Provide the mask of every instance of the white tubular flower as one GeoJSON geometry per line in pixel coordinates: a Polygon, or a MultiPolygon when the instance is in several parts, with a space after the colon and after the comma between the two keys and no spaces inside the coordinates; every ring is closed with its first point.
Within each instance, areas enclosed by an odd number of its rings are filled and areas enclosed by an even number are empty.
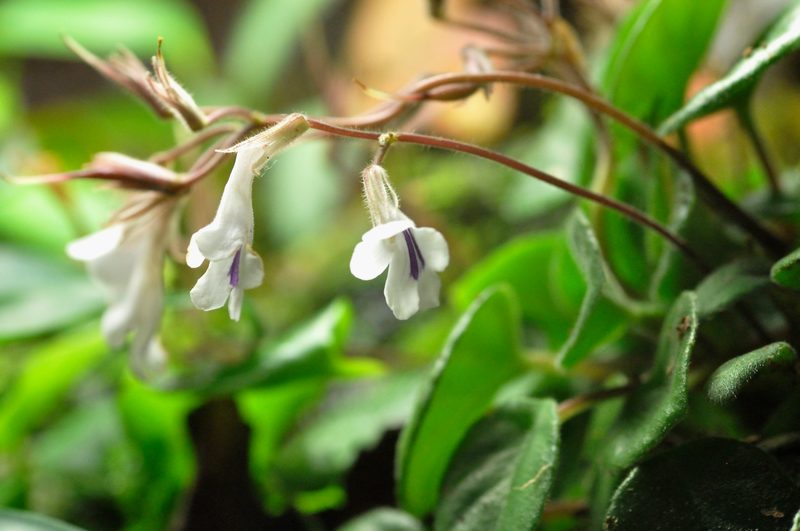
{"type": "Polygon", "coordinates": [[[255,176],[261,173],[269,159],[310,128],[305,117],[299,114],[293,114],[274,126],[227,150],[236,153],[235,163],[223,192],[216,215],[212,222],[192,235],[186,258],[187,265],[193,268],[199,267],[205,259],[209,261],[209,267],[190,292],[192,302],[197,308],[208,311],[222,307],[228,300],[228,309],[231,319],[239,321],[244,290],[258,287],[263,281],[263,263],[260,257],[252,248],[254,229],[254,219],[252,203],[252,187],[255,176]]]}
{"type": "Polygon", "coordinates": [[[102,333],[111,347],[122,347],[129,333],[133,333],[130,349],[132,367],[137,374],[144,375],[162,366],[166,360],[166,354],[158,338],[163,306],[163,279],[162,275],[164,256],[174,233],[173,215],[177,199],[155,192],[142,192],[133,196],[123,208],[113,216],[109,227],[70,243],[66,251],[72,258],[86,262],[91,276],[105,288],[110,302],[101,322],[102,333]]]}
{"type": "Polygon", "coordinates": [[[374,227],[364,234],[361,241],[355,247],[350,263],[351,274],[362,280],[372,280],[389,268],[384,291],[386,301],[396,318],[406,320],[418,311],[439,306],[440,281],[437,274],[445,269],[449,262],[449,252],[447,244],[441,233],[431,228],[417,228],[413,222],[399,210],[398,199],[389,182],[387,173],[382,167],[372,164],[362,174],[366,201],[374,227]]]}

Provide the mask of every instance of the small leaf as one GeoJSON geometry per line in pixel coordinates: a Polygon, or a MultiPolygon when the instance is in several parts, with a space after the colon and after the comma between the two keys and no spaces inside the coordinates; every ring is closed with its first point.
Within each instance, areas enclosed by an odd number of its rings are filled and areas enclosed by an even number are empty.
{"type": "Polygon", "coordinates": [[[352,323],[352,306],[344,300],[336,300],[316,316],[278,340],[265,342],[248,360],[234,366],[216,366],[194,369],[194,372],[167,376],[155,384],[164,389],[195,389],[210,394],[231,393],[253,387],[278,384],[294,380],[332,376],[339,372],[343,364],[341,354],[352,323]]]}
{"type": "Polygon", "coordinates": [[[746,102],[766,69],[784,56],[800,48],[800,4],[793,2],[793,6],[778,19],[762,39],[743,59],[738,62],[724,78],[708,86],[690,100],[686,105],[665,121],[659,130],[664,134],[673,132],[691,121],[726,107],[741,105],[746,102]]]}
{"type": "Polygon", "coordinates": [[[781,286],[792,289],[800,290],[800,248],[799,248],[776,262],[772,267],[770,273],[772,281],[781,286]]]}
{"type": "Polygon", "coordinates": [[[722,403],[734,399],[739,390],[759,372],[770,367],[781,365],[790,365],[797,360],[796,351],[788,344],[784,342],[776,342],[730,360],[723,364],[711,376],[708,386],[708,395],[711,400],[722,403]]]}
{"type": "Polygon", "coordinates": [[[0,399],[0,453],[15,446],[28,431],[39,426],[57,406],[63,402],[67,394],[84,374],[98,364],[108,352],[106,345],[98,333],[83,329],[61,336],[50,341],[30,355],[21,372],[3,392],[0,399]]]}
{"type": "Polygon", "coordinates": [[[681,105],[685,87],[691,75],[696,69],[706,50],[726,1],[722,0],[705,0],[701,2],[690,0],[645,0],[634,9],[618,31],[603,81],[604,90],[614,104],[630,113],[651,123],[658,123],[681,105]],[[680,42],[680,53],[669,53],[680,42]]]}
{"type": "Polygon", "coordinates": [[[627,400],[616,423],[607,437],[606,458],[611,465],[621,468],[629,466],[657,444],[686,413],[688,401],[687,379],[690,356],[696,340],[698,321],[696,297],[693,292],[685,292],[675,303],[665,320],[661,332],[655,362],[648,379],[627,400]]]}
{"type": "Polygon", "coordinates": [[[555,349],[561,346],[568,336],[571,325],[579,311],[583,286],[580,272],[569,254],[563,233],[552,231],[518,238],[502,246],[481,262],[472,267],[452,288],[451,298],[459,308],[465,308],[484,290],[493,285],[500,283],[508,284],[516,293],[524,317],[543,329],[548,339],[548,346],[555,349]]]}
{"type": "Polygon", "coordinates": [[[504,404],[474,425],[461,443],[451,462],[442,489],[442,499],[437,510],[434,529],[445,531],[495,530],[500,531],[532,530],[537,528],[540,515],[553,483],[559,443],[559,425],[554,400],[540,400],[524,399],[504,404]]]}
{"type": "Polygon", "coordinates": [[[696,290],[698,307],[698,314],[702,317],[707,317],[723,310],[738,299],[760,287],[768,284],[765,268],[761,260],[737,260],[716,270],[705,278],[698,286],[696,290]]]}
{"type": "Polygon", "coordinates": [[[338,528],[338,531],[424,531],[424,526],[412,516],[402,511],[391,508],[376,508],[350,521],[338,528]]]}
{"type": "Polygon", "coordinates": [[[0,277],[10,280],[0,286],[0,341],[28,337],[65,328],[99,312],[104,305],[103,296],[82,272],[68,264],[0,245],[0,277]]]}
{"type": "Polygon", "coordinates": [[[282,485],[289,490],[303,490],[320,489],[338,480],[355,462],[361,451],[374,447],[387,430],[400,427],[409,417],[413,404],[413,398],[423,380],[423,373],[413,372],[409,373],[397,373],[383,377],[347,382],[331,390],[329,397],[310,418],[283,443],[274,463],[274,470],[282,485]]]}
{"type": "Polygon", "coordinates": [[[571,251],[584,277],[587,287],[580,310],[567,339],[558,355],[559,362],[566,367],[571,367],[591,353],[593,349],[620,333],[626,321],[624,313],[602,295],[606,287],[606,273],[601,250],[590,224],[579,210],[569,223],[568,234],[571,251]]]}
{"type": "Polygon", "coordinates": [[[26,512],[8,509],[0,509],[0,529],[11,531],[82,531],[82,529],[67,523],[56,520],[37,513],[26,512]]]}
{"type": "Polygon", "coordinates": [[[397,493],[401,506],[413,514],[420,515],[427,513],[436,505],[442,479],[451,456],[470,427],[484,412],[500,387],[521,369],[519,327],[519,316],[512,293],[506,288],[492,288],[483,293],[464,314],[454,328],[442,353],[417,399],[414,411],[400,438],[396,463],[397,493]]]}
{"type": "Polygon", "coordinates": [[[771,456],[754,446],[732,440],[711,438],[695,441],[659,455],[637,466],[618,488],[612,500],[605,523],[605,529],[617,531],[635,530],[724,529],[756,529],[760,531],[789,530],[792,525],[792,518],[800,504],[800,490],[782,470],[780,466],[771,456]]]}

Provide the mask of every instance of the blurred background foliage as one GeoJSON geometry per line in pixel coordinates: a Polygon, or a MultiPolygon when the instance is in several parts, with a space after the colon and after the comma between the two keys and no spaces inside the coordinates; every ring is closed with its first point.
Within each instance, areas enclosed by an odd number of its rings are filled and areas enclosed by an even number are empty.
{"type": "MultiPolygon", "coordinates": [[[[78,264],[67,261],[64,244],[99,227],[121,203],[121,193],[88,181],[24,188],[0,181],[0,506],[46,514],[88,529],[250,529],[332,529],[367,510],[395,504],[393,463],[399,430],[413,414],[415,430],[399,444],[397,497],[410,512],[424,515],[435,501],[439,481],[458,493],[474,447],[460,447],[450,473],[443,469],[461,439],[481,447],[467,432],[498,396],[513,400],[481,423],[507,434],[514,450],[551,458],[555,402],[646,370],[668,307],[700,277],[660,241],[615,215],[604,216],[596,236],[570,196],[488,162],[408,147],[394,148],[386,162],[407,212],[420,225],[439,228],[450,242],[451,266],[443,275],[443,307],[400,324],[385,308],[380,283],[361,283],[349,276],[348,257],[367,225],[358,174],[372,152],[362,142],[307,142],[280,155],[256,186],[256,247],[265,258],[266,283],[248,296],[242,323],[231,323],[223,312],[194,311],[187,295],[197,275],[179,264],[167,264],[168,302],[161,335],[177,367],[192,367],[146,384],[130,375],[123,353],[108,351],[97,330],[105,300],[78,264]],[[452,359],[424,407],[414,400],[460,314],[469,339],[448,346],[452,359]],[[472,416],[448,418],[465,400],[472,416]],[[526,440],[519,434],[535,426],[541,440],[526,440]],[[429,463],[416,447],[442,459],[429,463]],[[485,294],[498,281],[507,287],[485,294]]],[[[18,176],[77,169],[99,151],[116,151],[142,158],[168,148],[187,135],[99,77],[66,49],[60,36],[69,35],[100,56],[123,45],[147,60],[161,35],[169,67],[202,105],[238,104],[266,111],[350,116],[375,104],[352,80],[390,93],[425,73],[461,70],[460,48],[482,37],[434,23],[423,0],[70,0],[1,0],[0,10],[0,171],[18,176]]],[[[701,88],[720,78],[789,2],[774,0],[682,1],[562,1],[563,15],[578,28],[599,90],[610,102],[656,126],[701,88]]],[[[592,178],[594,137],[588,115],[572,101],[497,86],[489,100],[478,94],[461,103],[434,103],[422,110],[409,127],[492,146],[564,179],[587,184],[592,178]]],[[[716,266],[737,255],[731,235],[719,233],[670,164],[617,130],[615,195],[676,226],[690,226],[704,255],[716,266]]],[[[724,191],[769,216],[799,221],[796,207],[779,208],[763,201],[763,173],[732,113],[721,113],[690,123],[683,140],[724,191]]],[[[562,426],[560,467],[551,498],[580,501],[602,489],[605,468],[587,478],[582,469],[608,432],[634,440],[624,450],[604,449],[605,462],[627,468],[651,446],[641,428],[613,424],[617,402],[562,426]]],[[[797,57],[788,56],[768,72],[752,100],[754,116],[775,159],[796,188],[800,138],[797,57]]],[[[736,415],[696,396],[685,429],[700,425],[705,434],[744,438],[764,419],[736,415]]],[[[193,189],[184,222],[188,234],[211,219],[228,167],[193,189]]],[[[365,519],[409,530],[420,524],[405,514],[384,508],[365,519]]],[[[436,528],[449,529],[462,507],[454,494],[436,514],[436,528]]],[[[544,513],[547,529],[567,529],[586,519],[553,511],[544,513]]],[[[605,504],[619,481],[616,477],[596,498],[605,504]]],[[[448,8],[469,14],[472,2],[454,0],[448,8]]],[[[651,390],[674,377],[653,371],[651,390]]],[[[678,360],[688,346],[661,346],[678,360]]],[[[717,334],[717,351],[726,351],[725,334],[717,334]]],[[[738,351],[755,341],[743,332],[738,351]]],[[[741,292],[764,288],[758,279],[741,292]]],[[[542,463],[526,463],[531,476],[542,463]]]]}

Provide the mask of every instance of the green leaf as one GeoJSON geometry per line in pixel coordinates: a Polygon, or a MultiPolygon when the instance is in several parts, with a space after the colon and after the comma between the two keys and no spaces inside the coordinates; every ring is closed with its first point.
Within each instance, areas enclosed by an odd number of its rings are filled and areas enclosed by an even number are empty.
{"type": "Polygon", "coordinates": [[[793,522],[793,524],[790,531],[800,531],[800,511],[799,509],[795,516],[793,522]]]}
{"type": "Polygon", "coordinates": [[[605,528],[617,531],[635,530],[728,529],[789,530],[792,525],[792,518],[800,504],[800,490],[783,471],[775,460],[757,447],[733,440],[712,438],[695,441],[655,457],[637,466],[617,489],[608,512],[605,528]]]}
{"type": "Polygon", "coordinates": [[[104,300],[99,290],[78,269],[60,261],[47,260],[43,256],[0,245],[0,277],[8,280],[0,285],[0,341],[28,337],[65,328],[98,312],[104,306],[104,300]]]}
{"type": "Polygon", "coordinates": [[[458,308],[466,308],[482,291],[495,284],[502,283],[509,284],[518,297],[523,316],[543,329],[547,336],[549,346],[554,349],[560,347],[568,336],[571,324],[579,310],[583,286],[580,272],[570,256],[562,233],[554,231],[517,238],[495,250],[489,257],[477,264],[452,287],[451,298],[458,308]]]}
{"type": "Polygon", "coordinates": [[[784,287],[796,290],[800,290],[800,247],[794,251],[776,262],[771,268],[770,275],[773,282],[784,287]]]}
{"type": "Polygon", "coordinates": [[[726,0],[645,0],[634,9],[618,31],[610,59],[603,78],[603,87],[611,102],[631,114],[652,124],[658,123],[681,105],[687,82],[703,57],[712,37],[718,20],[725,4],[726,0]],[[676,46],[680,46],[680,53],[675,52],[676,46]]]}
{"type": "MultiPolygon", "coordinates": [[[[715,27],[725,4],[725,0],[696,1],[692,0],[643,0],[634,8],[618,30],[601,83],[602,90],[611,103],[632,115],[650,124],[657,124],[681,106],[688,81],[699,65],[712,38],[715,27]],[[679,53],[673,53],[677,46],[681,47],[679,53]]],[[[612,270],[632,293],[644,293],[647,288],[650,273],[654,268],[646,251],[645,230],[614,214],[603,216],[598,235],[608,253],[606,258],[612,270]]],[[[650,213],[652,205],[647,204],[647,198],[664,195],[650,191],[657,177],[657,159],[640,157],[636,150],[636,136],[619,125],[612,125],[614,166],[613,179],[609,187],[609,192],[619,199],[650,213]]]]}
{"type": "Polygon", "coordinates": [[[121,423],[129,440],[133,442],[132,447],[139,458],[135,484],[126,489],[123,503],[130,522],[129,531],[163,528],[167,527],[181,496],[191,484],[195,467],[194,454],[187,430],[187,417],[198,401],[195,397],[184,393],[164,393],[151,389],[128,374],[123,380],[116,399],[121,423]]]}
{"type": "Polygon", "coordinates": [[[401,426],[410,415],[414,398],[423,378],[423,374],[415,372],[392,374],[384,377],[347,382],[331,390],[329,397],[307,421],[284,442],[274,464],[275,473],[284,487],[290,490],[320,489],[338,480],[355,462],[361,451],[375,446],[387,430],[401,426]]]}
{"type": "Polygon", "coordinates": [[[412,516],[404,512],[391,508],[376,508],[348,522],[339,528],[338,531],[422,531],[426,528],[412,516]]]}
{"type": "Polygon", "coordinates": [[[664,321],[659,340],[655,361],[648,378],[627,400],[616,423],[609,433],[605,450],[606,461],[613,466],[623,468],[632,464],[657,444],[686,413],[688,401],[687,377],[691,352],[696,340],[698,321],[696,295],[686,291],[675,303],[664,321]]]}
{"type": "Polygon", "coordinates": [[[69,35],[96,53],[107,53],[121,44],[139,54],[148,56],[154,53],[158,37],[163,35],[170,59],[199,71],[210,66],[210,52],[202,22],[188,2],[178,1],[139,0],[135,2],[120,0],[72,0],[66,3],[59,0],[6,0],[0,4],[0,18],[3,22],[4,31],[0,35],[0,55],[27,57],[36,55],[46,57],[71,58],[75,56],[63,43],[60,35],[69,35]]]}
{"type": "Polygon", "coordinates": [[[670,133],[682,127],[691,121],[726,107],[741,105],[748,100],[765,70],[771,65],[786,55],[800,48],[800,3],[794,1],[792,6],[780,17],[748,55],[737,63],[724,78],[708,86],[696,95],[682,108],[666,120],[659,130],[664,134],[670,133]]]}
{"type": "Polygon", "coordinates": [[[722,403],[734,399],[739,390],[761,371],[770,367],[785,365],[791,366],[797,360],[797,352],[786,342],[776,342],[730,360],[718,368],[711,376],[708,386],[708,395],[711,400],[722,403]]]}
{"type": "Polygon", "coordinates": [[[246,390],[236,394],[235,398],[240,414],[252,431],[249,452],[249,466],[251,475],[260,488],[264,504],[272,514],[276,514],[287,510],[290,502],[289,495],[275,479],[272,466],[282,441],[296,424],[302,413],[318,401],[325,389],[326,379],[321,377],[288,382],[281,385],[246,390]]]}
{"type": "Polygon", "coordinates": [[[21,371],[15,378],[9,388],[4,391],[0,400],[0,451],[5,451],[15,446],[28,431],[39,426],[63,400],[65,396],[82,376],[100,362],[108,351],[99,333],[87,330],[78,330],[50,341],[38,350],[33,352],[21,371]]]}
{"type": "Polygon", "coordinates": [[[488,289],[469,308],[454,327],[442,354],[417,399],[414,412],[399,441],[396,465],[397,495],[401,506],[413,514],[420,515],[427,513],[435,506],[448,461],[466,432],[488,407],[498,389],[521,369],[519,329],[519,317],[513,295],[507,287],[488,289]]]}
{"type": "Polygon", "coordinates": [[[451,462],[442,487],[442,498],[437,510],[434,528],[443,531],[495,530],[502,531],[532,530],[537,528],[540,515],[553,483],[559,443],[559,425],[555,401],[526,399],[503,404],[498,410],[491,412],[471,428],[460,445],[451,462]]]}
{"type": "Polygon", "coordinates": [[[603,257],[595,235],[588,221],[578,210],[568,225],[569,244],[574,257],[584,277],[587,287],[579,313],[567,340],[558,354],[559,363],[567,367],[573,366],[591,353],[593,349],[612,338],[619,335],[625,325],[626,315],[616,306],[606,299],[603,294],[606,287],[606,273],[603,257]]]}
{"type": "Polygon", "coordinates": [[[5,529],[9,531],[82,531],[81,528],[50,518],[40,514],[7,509],[0,509],[0,529],[5,529]]]}
{"type": "Polygon", "coordinates": [[[282,69],[292,54],[293,49],[301,33],[329,4],[329,0],[308,0],[300,2],[293,0],[250,0],[239,14],[233,28],[232,37],[226,55],[225,67],[226,77],[244,99],[263,102],[275,86],[282,69]]]}
{"type": "Polygon", "coordinates": [[[696,289],[698,308],[698,314],[702,317],[707,317],[725,309],[735,301],[753,291],[769,283],[762,260],[748,259],[750,260],[738,260],[719,268],[705,278],[696,289]]]}
{"type": "MultiPolygon", "coordinates": [[[[290,381],[336,375],[348,369],[341,355],[351,327],[353,310],[350,304],[343,300],[336,300],[316,316],[278,340],[268,341],[256,349],[252,356],[238,365],[197,367],[191,373],[170,375],[155,383],[165,389],[194,389],[209,394],[225,394],[259,386],[276,385],[290,381]]],[[[364,368],[368,373],[379,369],[375,364],[364,368]]]]}

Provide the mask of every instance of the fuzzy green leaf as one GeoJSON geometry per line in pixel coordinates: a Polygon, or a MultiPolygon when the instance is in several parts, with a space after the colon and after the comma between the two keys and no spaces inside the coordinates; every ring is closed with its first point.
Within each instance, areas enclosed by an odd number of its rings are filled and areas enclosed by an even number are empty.
{"type": "Polygon", "coordinates": [[[556,404],[553,400],[540,400],[524,399],[503,404],[499,409],[490,413],[470,429],[453,458],[443,484],[441,501],[437,510],[434,526],[436,530],[458,531],[481,530],[512,531],[536,529],[540,515],[553,483],[559,443],[559,428],[556,404]]]}
{"type": "Polygon", "coordinates": [[[647,380],[636,390],[626,402],[618,419],[607,438],[606,459],[612,466],[623,468],[632,464],[658,443],[685,414],[688,406],[688,395],[687,380],[690,356],[696,340],[698,318],[696,297],[693,292],[685,292],[675,303],[663,323],[654,365],[647,380]]]}
{"type": "Polygon", "coordinates": [[[715,402],[725,402],[733,399],[741,388],[761,371],[770,367],[781,365],[791,365],[797,358],[796,352],[787,342],[776,342],[730,360],[719,367],[711,376],[708,386],[708,397],[715,402]]]}
{"type": "Polygon", "coordinates": [[[771,268],[770,275],[773,282],[783,287],[800,290],[800,247],[788,255],[776,262],[771,268]]]}
{"type": "Polygon", "coordinates": [[[407,419],[413,406],[413,398],[423,380],[421,372],[407,372],[344,383],[330,391],[329,397],[307,421],[285,441],[275,460],[274,469],[284,487],[290,490],[301,490],[320,489],[338,480],[353,464],[362,450],[374,447],[387,430],[400,427],[407,419]]]}
{"type": "Polygon", "coordinates": [[[786,55],[800,48],[800,2],[794,1],[792,6],[777,20],[766,34],[747,56],[738,62],[725,77],[707,87],[691,99],[686,105],[664,122],[660,129],[663,134],[675,131],[691,121],[714,112],[723,108],[740,105],[747,101],[764,72],[768,67],[786,55]]]}
{"type": "Polygon", "coordinates": [[[705,278],[696,289],[698,308],[698,314],[704,318],[723,310],[739,298],[769,283],[764,264],[759,260],[739,260],[719,268],[705,278]]]}
{"type": "Polygon", "coordinates": [[[606,285],[606,274],[603,257],[596,237],[587,219],[582,213],[578,212],[572,219],[568,227],[568,237],[571,250],[584,278],[587,287],[580,310],[568,337],[558,355],[559,362],[566,367],[571,367],[591,353],[591,350],[619,333],[626,321],[624,313],[616,306],[603,296],[606,285]]]}
{"type": "Polygon", "coordinates": [[[605,529],[617,531],[637,530],[720,529],[757,529],[761,531],[788,530],[792,527],[792,518],[800,504],[800,490],[771,456],[754,446],[732,440],[711,438],[694,441],[655,457],[636,467],[619,487],[614,496],[605,521],[605,529]]]}
{"type": "Polygon", "coordinates": [[[435,506],[447,464],[466,432],[488,407],[499,388],[521,370],[519,328],[519,315],[513,295],[507,287],[488,289],[477,299],[456,324],[440,357],[417,399],[414,412],[399,441],[396,468],[397,493],[401,507],[416,515],[424,515],[435,506]]]}
{"type": "Polygon", "coordinates": [[[718,20],[725,4],[726,0],[706,0],[699,2],[692,0],[646,0],[639,4],[626,20],[618,32],[603,81],[604,90],[614,104],[630,113],[651,123],[658,123],[681,105],[685,87],[690,77],[699,64],[712,37],[718,20]],[[670,53],[676,46],[680,42],[680,53],[670,53]]]}

